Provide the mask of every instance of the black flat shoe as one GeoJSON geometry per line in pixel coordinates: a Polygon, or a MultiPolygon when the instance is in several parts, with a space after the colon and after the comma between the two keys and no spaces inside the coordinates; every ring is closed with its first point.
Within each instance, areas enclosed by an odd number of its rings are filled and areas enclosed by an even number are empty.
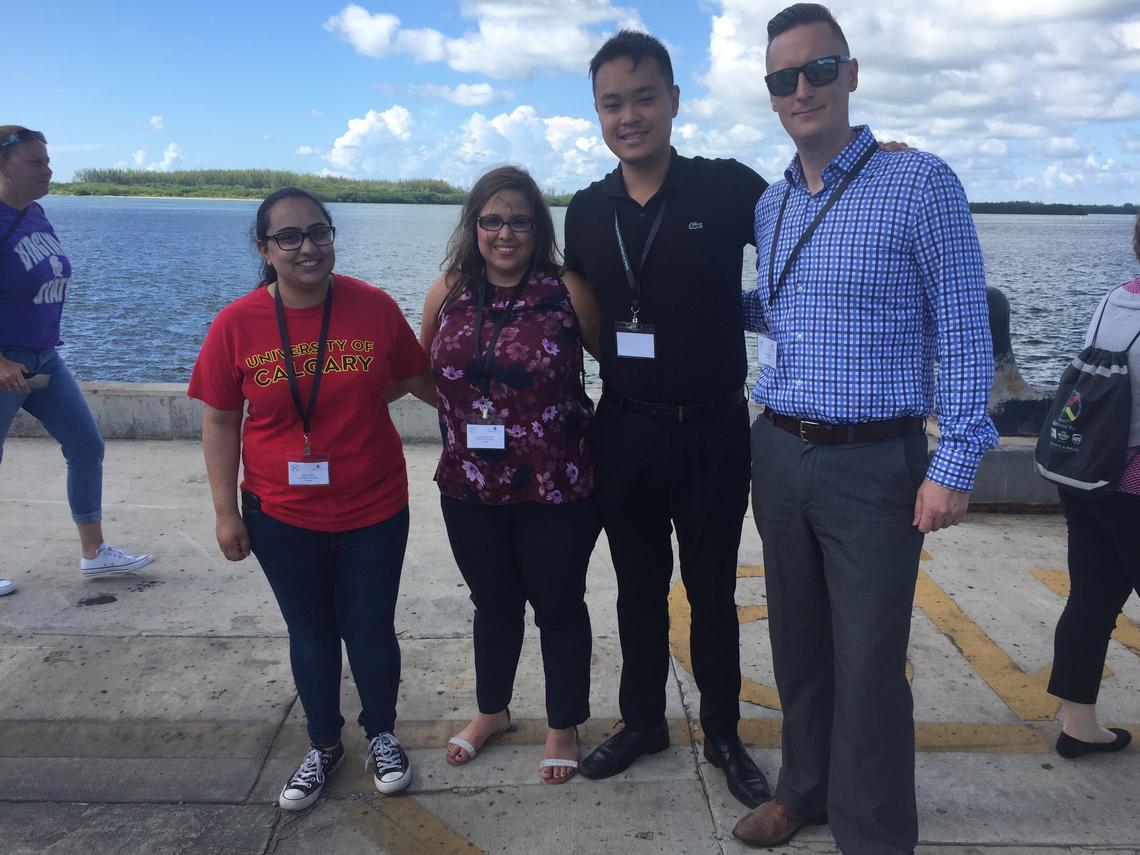
{"type": "Polygon", "coordinates": [[[629,727],[624,727],[595,749],[579,765],[579,771],[584,777],[592,779],[604,779],[623,772],[639,757],[645,754],[659,753],[669,747],[669,735],[667,723],[663,720],[658,727],[652,730],[635,730],[629,727]]]}
{"type": "Polygon", "coordinates": [[[738,801],[750,808],[754,808],[771,797],[769,784],[765,776],[747,752],[740,740],[734,733],[730,738],[705,735],[704,756],[714,767],[723,770],[729,791],[738,801]]]}
{"type": "Polygon", "coordinates": [[[1058,754],[1067,759],[1074,759],[1088,753],[1109,752],[1120,751],[1131,743],[1131,734],[1126,730],[1119,728],[1107,728],[1116,737],[1113,741],[1105,743],[1095,743],[1082,741],[1066,734],[1062,731],[1058,737],[1055,747],[1058,754]]]}

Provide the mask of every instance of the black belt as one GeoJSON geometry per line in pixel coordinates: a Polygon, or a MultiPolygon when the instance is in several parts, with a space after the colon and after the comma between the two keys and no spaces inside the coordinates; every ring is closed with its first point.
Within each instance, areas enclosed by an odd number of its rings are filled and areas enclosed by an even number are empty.
{"type": "Polygon", "coordinates": [[[603,398],[624,411],[655,420],[676,423],[686,423],[714,417],[730,410],[745,401],[745,393],[742,387],[729,396],[720,400],[681,405],[645,402],[604,391],[603,398]]]}
{"type": "Polygon", "coordinates": [[[807,443],[816,444],[867,442],[911,434],[925,431],[926,419],[915,417],[902,417],[890,420],[851,424],[831,424],[797,419],[772,412],[766,408],[763,413],[773,424],[807,443]]]}

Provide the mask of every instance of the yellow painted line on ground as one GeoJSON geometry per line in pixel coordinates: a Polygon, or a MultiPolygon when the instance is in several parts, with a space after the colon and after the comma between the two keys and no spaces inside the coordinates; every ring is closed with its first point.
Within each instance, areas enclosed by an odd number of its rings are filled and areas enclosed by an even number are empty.
{"type": "MultiPolygon", "coordinates": [[[[1118,619],[1112,638],[1136,655],[1140,657],[1140,625],[1127,616],[1122,614],[1118,619]]],[[[1063,570],[1033,570],[1033,575],[1061,598],[1068,598],[1070,591],[1070,581],[1067,571],[1063,570]]]]}
{"type": "Polygon", "coordinates": [[[1047,666],[1031,674],[1026,674],[925,572],[920,570],[916,586],[915,603],[935,625],[937,629],[953,643],[975,671],[1010,709],[1023,721],[1050,720],[1054,718],[1059,707],[1059,700],[1049,695],[1045,689],[1051,668],[1047,666]]]}
{"type": "Polygon", "coordinates": [[[341,803],[351,825],[375,843],[388,855],[421,855],[428,852],[443,855],[480,855],[484,851],[458,834],[425,807],[419,798],[411,796],[403,798],[372,798],[367,803],[349,802],[341,803]]]}
{"type": "MultiPolygon", "coordinates": [[[[24,721],[0,721],[0,757],[139,759],[161,759],[209,756],[206,744],[217,745],[219,734],[224,740],[228,760],[262,756],[268,750],[277,726],[269,723],[200,721],[168,722],[121,720],[113,723],[70,719],[66,722],[24,721]]],[[[1055,740],[1058,726],[1053,722],[1014,723],[920,722],[916,724],[920,750],[1013,753],[1034,750],[1055,740]]],[[[398,733],[405,749],[445,751],[447,739],[465,726],[468,720],[399,720],[398,733]]],[[[536,747],[543,745],[548,730],[545,718],[516,719],[512,730],[489,743],[487,747],[536,747]]],[[[743,718],[739,724],[742,739],[751,746],[778,748],[782,718],[743,718]]],[[[617,729],[615,720],[596,718],[578,727],[583,753],[606,739],[617,729]]],[[[684,747],[704,739],[698,724],[683,717],[668,718],[671,741],[675,747],[684,747]]],[[[305,745],[304,725],[290,722],[279,740],[305,745]]],[[[1140,733],[1140,724],[1121,723],[1121,727],[1140,733]]]]}

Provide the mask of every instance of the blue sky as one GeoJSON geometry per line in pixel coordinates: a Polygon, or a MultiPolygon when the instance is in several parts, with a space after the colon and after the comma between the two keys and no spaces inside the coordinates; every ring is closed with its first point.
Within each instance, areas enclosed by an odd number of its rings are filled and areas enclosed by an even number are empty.
{"type": "MultiPolygon", "coordinates": [[[[491,165],[509,161],[526,165],[546,188],[573,191],[612,168],[614,161],[598,133],[586,69],[590,57],[606,36],[625,25],[650,31],[669,45],[682,95],[673,142],[682,153],[738,158],[771,179],[780,175],[793,151],[769,104],[762,81],[766,21],[784,5],[750,0],[663,0],[617,5],[609,0],[452,0],[252,3],[70,2],[42,1],[7,19],[1,123],[15,122],[45,131],[58,180],[67,180],[77,168],[114,165],[145,169],[259,167],[372,178],[438,177],[466,187],[491,165]]],[[[939,154],[958,172],[971,199],[1140,203],[1140,4],[1132,0],[879,0],[874,4],[846,0],[830,3],[860,64],[860,87],[851,100],[853,122],[868,122],[881,139],[901,139],[939,154]]]]}

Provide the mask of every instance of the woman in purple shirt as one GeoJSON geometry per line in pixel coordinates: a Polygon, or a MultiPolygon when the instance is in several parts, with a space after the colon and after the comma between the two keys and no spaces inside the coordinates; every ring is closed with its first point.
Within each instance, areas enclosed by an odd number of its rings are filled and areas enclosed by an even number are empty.
{"type": "Polygon", "coordinates": [[[447,761],[460,766],[473,759],[488,739],[510,728],[509,704],[523,639],[525,604],[530,601],[539,628],[546,681],[548,732],[540,774],[545,783],[563,783],[576,772],[578,751],[576,727],[589,717],[590,621],[584,598],[587,565],[601,525],[593,494],[593,467],[587,435],[594,408],[582,385],[583,342],[593,353],[597,336],[596,308],[586,283],[562,271],[557,262],[553,221],[538,186],[524,170],[503,166],[486,173],[472,188],[449,244],[444,276],[432,285],[425,303],[420,342],[431,355],[444,448],[436,474],[449,541],[475,607],[473,634],[478,714],[448,743],[447,761]]]}
{"type": "MultiPolygon", "coordinates": [[[[152,562],[151,555],[130,555],[104,542],[101,521],[102,464],[104,443],[75,379],[56,350],[65,294],[71,271],[70,263],[37,200],[47,194],[52,174],[44,134],[16,125],[0,125],[0,461],[3,455],[3,440],[20,407],[38,419],[60,443],[68,466],[67,491],[71,512],[79,532],[81,550],[80,569],[86,578],[134,571],[152,562]]],[[[0,596],[14,592],[15,583],[0,579],[0,596]]]]}

